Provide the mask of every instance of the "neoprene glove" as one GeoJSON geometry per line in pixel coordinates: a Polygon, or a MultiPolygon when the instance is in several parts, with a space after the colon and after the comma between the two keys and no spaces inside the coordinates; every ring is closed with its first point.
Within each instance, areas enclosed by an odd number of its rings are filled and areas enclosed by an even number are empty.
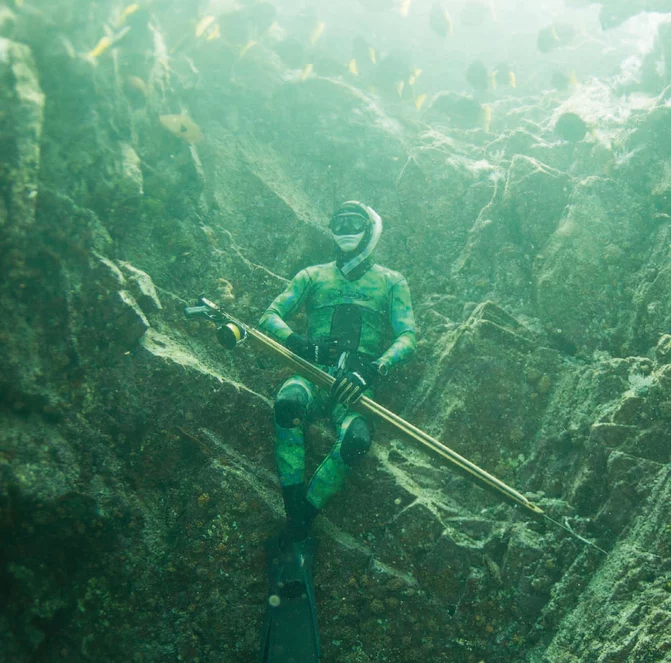
{"type": "Polygon", "coordinates": [[[315,343],[296,333],[293,333],[286,339],[285,344],[287,348],[302,358],[312,363],[326,365],[335,365],[342,351],[338,340],[329,338],[323,339],[319,343],[315,343]]]}
{"type": "Polygon", "coordinates": [[[359,400],[366,390],[372,386],[379,373],[378,365],[374,363],[369,363],[347,372],[340,376],[333,385],[331,392],[332,397],[339,403],[346,405],[353,405],[359,400]]]}

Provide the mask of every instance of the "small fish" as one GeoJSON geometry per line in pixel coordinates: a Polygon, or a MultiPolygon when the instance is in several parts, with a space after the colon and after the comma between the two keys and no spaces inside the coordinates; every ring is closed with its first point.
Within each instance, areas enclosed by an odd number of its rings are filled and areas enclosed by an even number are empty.
{"type": "Polygon", "coordinates": [[[375,49],[371,46],[370,46],[368,50],[370,60],[372,64],[376,64],[377,62],[377,58],[375,49]]]}
{"type": "Polygon", "coordinates": [[[436,2],[432,7],[429,17],[429,25],[432,30],[441,37],[452,36],[454,35],[454,27],[452,19],[447,10],[442,6],[440,2],[436,2]]]}
{"type": "Polygon", "coordinates": [[[348,69],[353,75],[358,76],[359,76],[359,71],[357,65],[356,59],[352,58],[349,63],[348,65],[348,69]]]}
{"type": "Polygon", "coordinates": [[[164,115],[159,117],[160,122],[168,131],[181,138],[186,142],[192,144],[202,141],[204,137],[200,127],[185,113],[180,114],[164,115]]]}
{"type": "Polygon", "coordinates": [[[106,35],[100,39],[96,46],[88,53],[84,56],[89,59],[94,60],[104,53],[112,46],[113,46],[122,40],[130,31],[130,27],[126,26],[115,35],[106,35]]]}
{"type": "Polygon", "coordinates": [[[491,87],[495,90],[499,87],[504,87],[509,86],[515,90],[517,85],[516,75],[511,67],[507,63],[503,62],[497,65],[491,76],[491,87]]]}
{"type": "Polygon", "coordinates": [[[17,8],[21,8],[23,6],[24,2],[24,0],[15,0],[15,5],[17,8]]]}
{"type": "Polygon", "coordinates": [[[196,26],[195,31],[195,37],[200,38],[206,31],[215,21],[215,16],[209,15],[204,17],[200,20],[196,26]]]}
{"type": "Polygon", "coordinates": [[[557,120],[554,126],[554,131],[559,137],[568,142],[574,144],[582,140],[587,135],[589,128],[582,118],[573,112],[565,112],[557,120]]]}
{"type": "Polygon", "coordinates": [[[495,70],[489,74],[489,81],[491,86],[493,90],[497,90],[497,79],[498,71],[495,70]]]}
{"type": "Polygon", "coordinates": [[[277,21],[273,21],[269,27],[267,31],[268,35],[273,37],[279,40],[283,38],[283,30],[281,25],[277,21]]]}
{"type": "Polygon", "coordinates": [[[415,67],[412,72],[408,79],[408,83],[411,87],[414,86],[418,79],[421,75],[423,70],[419,68],[415,67]]]}
{"type": "Polygon", "coordinates": [[[140,5],[136,3],[126,6],[121,13],[117,22],[117,27],[121,27],[125,23],[127,18],[136,12],[140,9],[140,5]]]}
{"type": "Polygon", "coordinates": [[[412,0],[401,0],[401,3],[399,8],[399,12],[402,17],[407,17],[409,14],[412,3],[412,0]]]}
{"type": "Polygon", "coordinates": [[[428,94],[424,93],[415,98],[414,102],[417,110],[420,111],[427,98],[427,95],[428,94]]]}
{"type": "Polygon", "coordinates": [[[313,64],[309,64],[305,65],[303,69],[299,78],[301,82],[305,81],[312,73],[314,69],[313,64]]]}
{"type": "Polygon", "coordinates": [[[220,28],[218,23],[215,23],[214,26],[207,36],[205,40],[210,41],[221,37],[221,33],[220,28]]]}
{"type": "Polygon", "coordinates": [[[317,43],[323,34],[325,29],[326,25],[324,21],[319,21],[315,27],[310,37],[310,43],[313,47],[317,43]]]}
{"type": "Polygon", "coordinates": [[[576,88],[580,85],[579,84],[575,70],[573,70],[569,73],[568,80],[568,84],[573,87],[576,88]]]}
{"type": "Polygon", "coordinates": [[[241,50],[240,54],[240,58],[244,57],[245,54],[252,48],[259,43],[253,40],[249,40],[241,50]]]}
{"type": "Polygon", "coordinates": [[[395,90],[396,90],[399,97],[400,99],[403,95],[403,93],[405,85],[405,81],[401,80],[402,81],[398,81],[395,85],[395,90]]]}
{"type": "Polygon", "coordinates": [[[491,106],[487,105],[483,105],[483,126],[485,133],[489,133],[490,126],[492,117],[492,111],[491,106]]]}
{"type": "Polygon", "coordinates": [[[103,36],[99,41],[95,47],[85,56],[88,58],[93,59],[97,58],[105,52],[112,44],[112,38],[108,36],[103,36]]]}
{"type": "Polygon", "coordinates": [[[544,53],[548,53],[560,48],[568,46],[575,43],[577,38],[581,35],[581,31],[569,24],[563,23],[555,23],[540,30],[537,37],[537,47],[540,52],[544,53]]]}

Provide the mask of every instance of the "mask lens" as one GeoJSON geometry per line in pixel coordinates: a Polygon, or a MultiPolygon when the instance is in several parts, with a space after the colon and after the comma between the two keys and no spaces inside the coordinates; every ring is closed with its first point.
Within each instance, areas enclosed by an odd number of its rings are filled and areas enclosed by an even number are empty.
{"type": "Polygon", "coordinates": [[[330,226],[331,231],[336,235],[340,235],[357,234],[364,231],[366,227],[366,221],[360,216],[356,214],[343,214],[332,218],[330,226]]]}

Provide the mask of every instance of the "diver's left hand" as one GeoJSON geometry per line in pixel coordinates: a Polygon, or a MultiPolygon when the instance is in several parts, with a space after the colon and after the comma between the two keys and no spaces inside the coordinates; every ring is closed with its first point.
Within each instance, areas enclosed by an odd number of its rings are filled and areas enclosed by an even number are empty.
{"type": "Polygon", "coordinates": [[[331,390],[331,396],[339,403],[345,405],[354,405],[363,395],[365,391],[371,387],[378,374],[377,366],[373,364],[367,364],[345,373],[336,380],[331,390]]]}

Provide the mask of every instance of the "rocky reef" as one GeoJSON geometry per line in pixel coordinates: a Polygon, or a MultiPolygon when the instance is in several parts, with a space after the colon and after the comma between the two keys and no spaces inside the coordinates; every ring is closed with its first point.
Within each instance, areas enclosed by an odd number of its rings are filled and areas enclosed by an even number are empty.
{"type": "MultiPolygon", "coordinates": [[[[0,661],[248,662],[255,659],[265,594],[264,540],[280,527],[283,515],[272,455],[272,399],[287,370],[244,346],[230,354],[217,345],[210,322],[185,321],[182,309],[203,292],[252,324],[298,268],[330,259],[326,220],[337,201],[360,197],[380,212],[386,225],[377,260],[408,277],[421,333],[417,359],[391,376],[378,395],[381,402],[529,496],[559,524],[535,520],[473,486],[423,449],[381,425],[370,455],[317,523],[320,540],[316,582],[325,663],[442,661],[560,663],[670,660],[671,642],[671,97],[669,88],[627,104],[602,82],[584,86],[570,96],[553,93],[493,102],[490,130],[456,122],[434,105],[425,114],[386,103],[339,78],[285,76],[273,52],[259,45],[248,59],[215,40],[172,53],[166,44],[177,7],[136,12],[133,28],[117,48],[92,56],[112,4],[53,0],[0,8],[0,486],[0,661]],[[576,144],[557,139],[553,128],[561,114],[579,109],[592,130],[576,144]],[[186,136],[171,132],[165,116],[177,116],[186,136]]],[[[317,464],[334,439],[319,422],[309,429],[310,463],[317,464]]]]}

